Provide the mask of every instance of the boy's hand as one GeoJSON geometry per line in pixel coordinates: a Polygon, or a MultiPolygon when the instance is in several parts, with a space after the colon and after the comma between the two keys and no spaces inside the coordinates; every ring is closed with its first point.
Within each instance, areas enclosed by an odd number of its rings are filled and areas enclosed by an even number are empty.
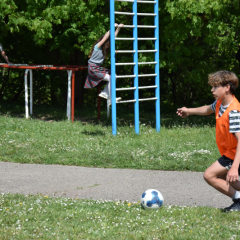
{"type": "Polygon", "coordinates": [[[115,27],[118,27],[118,25],[119,24],[115,23],[115,27]]]}
{"type": "Polygon", "coordinates": [[[125,25],[121,23],[117,26],[120,28],[121,28],[125,25]]]}
{"type": "Polygon", "coordinates": [[[177,115],[183,118],[184,118],[188,116],[189,116],[188,109],[189,108],[183,107],[176,110],[178,111],[175,113],[179,114],[177,115]]]}
{"type": "Polygon", "coordinates": [[[231,167],[232,168],[228,171],[226,179],[227,184],[233,184],[237,182],[239,180],[238,169],[231,167]]]}

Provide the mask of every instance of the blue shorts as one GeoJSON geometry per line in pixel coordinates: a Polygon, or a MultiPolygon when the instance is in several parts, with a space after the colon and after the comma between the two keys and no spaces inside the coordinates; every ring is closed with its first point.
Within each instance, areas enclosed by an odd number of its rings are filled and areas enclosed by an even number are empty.
{"type": "MultiPolygon", "coordinates": [[[[220,164],[221,165],[229,170],[230,170],[231,166],[232,167],[233,162],[234,161],[228,158],[224,155],[222,157],[218,159],[218,161],[220,164]]],[[[239,164],[238,173],[240,176],[240,166],[239,164]]]]}

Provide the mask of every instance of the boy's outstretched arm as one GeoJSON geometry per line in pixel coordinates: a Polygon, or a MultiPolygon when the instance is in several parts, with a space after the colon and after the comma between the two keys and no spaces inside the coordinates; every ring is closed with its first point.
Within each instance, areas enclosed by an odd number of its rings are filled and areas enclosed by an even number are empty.
{"type": "Polygon", "coordinates": [[[237,133],[234,133],[238,141],[237,147],[236,149],[236,153],[231,169],[228,171],[226,179],[226,182],[230,184],[236,183],[239,179],[238,170],[240,162],[240,132],[235,132],[237,133]]]}
{"type": "Polygon", "coordinates": [[[187,107],[178,108],[176,113],[181,117],[184,118],[191,115],[209,115],[213,113],[213,110],[211,109],[211,105],[207,105],[209,106],[204,106],[196,108],[185,108],[187,107]]]}

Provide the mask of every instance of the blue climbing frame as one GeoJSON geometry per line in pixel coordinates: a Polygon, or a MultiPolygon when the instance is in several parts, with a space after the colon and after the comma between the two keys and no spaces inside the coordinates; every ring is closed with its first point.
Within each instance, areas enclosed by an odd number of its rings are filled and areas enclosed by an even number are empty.
{"type": "Polygon", "coordinates": [[[112,118],[112,134],[115,135],[117,134],[117,121],[116,104],[121,103],[134,102],[135,129],[135,133],[139,135],[139,102],[142,101],[155,100],[156,112],[156,131],[159,132],[160,130],[160,69],[159,46],[159,21],[158,4],[158,0],[110,0],[110,28],[111,36],[110,34],[111,48],[111,86],[112,118]],[[133,25],[124,25],[124,27],[133,28],[133,38],[115,38],[115,14],[129,15],[133,15],[133,25]],[[123,91],[126,90],[134,90],[134,100],[125,100],[116,102],[116,91],[123,91]],[[115,50],[115,40],[128,40],[133,41],[133,50],[115,50]],[[134,87],[126,88],[116,88],[116,78],[134,78],[134,87]],[[116,65],[134,65],[133,71],[134,69],[133,75],[116,75],[116,65]],[[133,53],[133,63],[116,63],[116,59],[115,55],[117,53],[133,53]],[[132,12],[115,12],[115,2],[132,2],[132,12]],[[155,62],[138,62],[138,53],[141,52],[155,52],[155,62]],[[138,74],[138,65],[142,64],[155,64],[155,74],[138,74]],[[138,40],[153,40],[155,43],[155,49],[149,50],[138,50],[138,40]],[[154,38],[138,38],[138,28],[154,28],[154,38]],[[147,89],[150,88],[155,88],[155,97],[151,98],[139,99],[139,89],[147,89]],[[154,4],[154,13],[137,13],[137,4],[154,4]],[[138,16],[154,16],[154,26],[138,25],[138,16]],[[155,86],[139,86],[139,77],[150,77],[155,76],[155,86]]]}

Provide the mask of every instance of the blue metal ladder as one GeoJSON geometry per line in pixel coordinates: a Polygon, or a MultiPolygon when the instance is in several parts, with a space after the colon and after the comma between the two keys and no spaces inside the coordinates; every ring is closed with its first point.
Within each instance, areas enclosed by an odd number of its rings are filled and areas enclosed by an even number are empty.
{"type": "Polygon", "coordinates": [[[115,34],[110,34],[111,48],[111,85],[112,121],[112,134],[115,135],[117,134],[117,121],[116,104],[121,103],[134,102],[135,129],[135,133],[139,135],[139,102],[142,101],[155,100],[156,112],[156,131],[159,132],[160,130],[160,69],[159,48],[159,21],[158,4],[158,0],[110,0],[110,32],[113,33],[115,32],[115,14],[128,15],[133,15],[133,25],[124,25],[125,28],[133,28],[133,38],[115,38],[115,34]],[[125,100],[116,102],[116,91],[123,91],[126,90],[134,90],[134,100],[125,100]],[[133,41],[133,50],[115,50],[115,40],[128,40],[133,41]],[[116,78],[134,78],[134,87],[126,88],[116,88],[116,78]],[[115,53],[133,53],[133,63],[116,63],[115,53]],[[115,12],[115,2],[132,2],[132,12],[115,12]],[[133,75],[116,75],[116,67],[121,65],[133,65],[133,75]],[[147,74],[138,74],[138,65],[142,64],[155,64],[155,73],[147,74]],[[138,50],[138,41],[142,40],[144,41],[149,40],[153,40],[155,43],[155,49],[147,50],[138,50]],[[138,53],[146,53],[149,52],[155,52],[155,58],[153,62],[138,62],[138,53]],[[154,37],[146,38],[138,38],[138,28],[154,28],[154,37]],[[155,88],[155,98],[149,98],[139,99],[139,89],[147,89],[150,88],[155,88]],[[137,4],[154,4],[154,13],[137,13],[137,4]],[[138,16],[154,16],[154,26],[138,25],[138,16]],[[140,77],[150,77],[155,76],[155,85],[151,86],[139,86],[138,79],[140,77]]]}

